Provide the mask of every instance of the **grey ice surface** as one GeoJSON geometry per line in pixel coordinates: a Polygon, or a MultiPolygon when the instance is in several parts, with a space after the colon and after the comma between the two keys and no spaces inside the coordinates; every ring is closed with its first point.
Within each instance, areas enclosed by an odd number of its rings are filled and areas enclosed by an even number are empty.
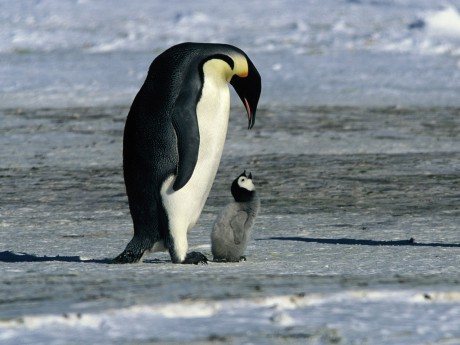
{"type": "Polygon", "coordinates": [[[225,344],[460,344],[460,235],[457,228],[460,214],[460,112],[458,108],[429,108],[287,107],[260,109],[254,129],[248,132],[242,107],[232,109],[227,142],[219,172],[199,223],[189,235],[190,249],[202,251],[211,258],[209,236],[215,216],[231,198],[229,184],[243,168],[252,171],[261,199],[261,209],[247,253],[248,262],[192,266],[171,264],[166,253],[149,254],[141,265],[108,265],[107,261],[121,252],[133,234],[124,188],[121,167],[122,133],[127,107],[54,109],[5,109],[0,114],[0,344],[154,344],[158,343],[225,344]]]}

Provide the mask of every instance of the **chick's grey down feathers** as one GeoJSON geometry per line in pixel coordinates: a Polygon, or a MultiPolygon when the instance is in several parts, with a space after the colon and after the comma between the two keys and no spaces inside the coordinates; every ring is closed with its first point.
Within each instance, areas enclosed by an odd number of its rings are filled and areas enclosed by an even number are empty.
{"type": "Polygon", "coordinates": [[[214,224],[211,236],[212,248],[212,252],[214,260],[223,261],[240,261],[246,249],[251,236],[252,228],[259,209],[260,202],[257,194],[254,190],[250,201],[244,202],[233,202],[227,205],[217,218],[214,224]]]}

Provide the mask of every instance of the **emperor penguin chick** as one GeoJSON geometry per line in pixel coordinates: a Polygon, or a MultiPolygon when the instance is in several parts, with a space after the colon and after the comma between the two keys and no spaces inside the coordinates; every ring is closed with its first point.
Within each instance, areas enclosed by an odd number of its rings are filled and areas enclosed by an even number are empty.
{"type": "Polygon", "coordinates": [[[252,179],[252,174],[246,175],[246,170],[234,180],[231,186],[231,192],[235,201],[228,204],[218,216],[213,226],[211,237],[211,247],[214,261],[222,261],[237,262],[246,259],[243,255],[247,247],[255,220],[260,206],[260,201],[255,189],[252,179]]]}

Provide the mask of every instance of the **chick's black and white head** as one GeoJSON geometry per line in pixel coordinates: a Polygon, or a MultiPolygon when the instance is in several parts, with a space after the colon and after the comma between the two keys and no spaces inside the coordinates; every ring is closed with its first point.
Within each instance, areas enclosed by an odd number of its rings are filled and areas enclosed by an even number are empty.
{"type": "Polygon", "coordinates": [[[236,202],[241,202],[250,201],[253,197],[255,193],[255,189],[252,178],[252,173],[246,174],[246,171],[245,171],[235,179],[232,184],[231,188],[231,192],[236,202]]]}

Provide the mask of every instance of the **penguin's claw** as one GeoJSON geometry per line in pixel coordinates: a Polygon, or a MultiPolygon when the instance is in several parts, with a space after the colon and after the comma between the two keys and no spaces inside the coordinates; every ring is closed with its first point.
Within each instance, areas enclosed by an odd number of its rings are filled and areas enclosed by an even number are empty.
{"type": "Polygon", "coordinates": [[[199,252],[194,251],[187,254],[185,260],[181,263],[184,264],[196,264],[194,265],[202,264],[206,264],[209,262],[208,261],[207,257],[203,254],[199,252]]]}
{"type": "Polygon", "coordinates": [[[110,262],[113,264],[123,264],[136,263],[140,261],[142,257],[142,254],[136,254],[133,252],[129,250],[125,250],[119,255],[110,262]]]}

